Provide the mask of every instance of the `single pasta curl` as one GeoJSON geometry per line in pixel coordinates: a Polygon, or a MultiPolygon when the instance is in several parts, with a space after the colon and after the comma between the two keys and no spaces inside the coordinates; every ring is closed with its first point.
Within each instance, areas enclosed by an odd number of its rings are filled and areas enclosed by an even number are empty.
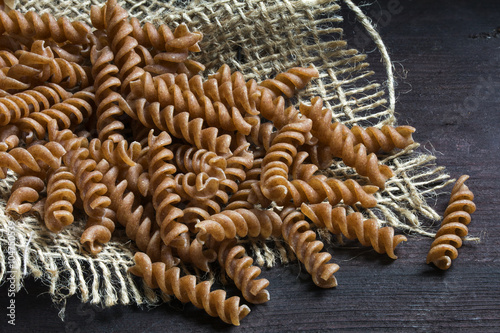
{"type": "Polygon", "coordinates": [[[107,35],[109,45],[114,55],[114,62],[119,69],[119,73],[121,84],[121,93],[126,95],[130,90],[130,83],[138,79],[144,73],[144,69],[140,67],[142,60],[135,50],[139,44],[137,40],[132,36],[133,28],[128,19],[128,12],[117,4],[116,0],[108,0],[104,6],[100,9],[94,5],[91,9],[91,20],[94,26],[99,29],[105,28],[107,35]]]}
{"type": "Polygon", "coordinates": [[[221,318],[224,322],[238,326],[240,322],[250,311],[249,307],[245,305],[240,305],[240,299],[236,295],[226,300],[226,292],[220,289],[210,292],[211,284],[207,281],[196,283],[197,279],[194,275],[186,275],[180,278],[180,269],[176,267],[166,269],[166,264],[159,262],[153,262],[146,254],[138,252],[134,255],[135,265],[129,269],[131,273],[144,279],[147,285],[152,288],[159,288],[165,293],[169,295],[173,295],[183,303],[191,302],[195,306],[206,311],[211,316],[221,318]]]}
{"type": "Polygon", "coordinates": [[[226,240],[218,245],[218,254],[217,256],[219,263],[228,276],[233,280],[237,288],[241,291],[244,298],[249,302],[255,304],[261,304],[270,300],[269,292],[265,289],[269,284],[268,280],[263,278],[257,279],[261,272],[261,269],[253,265],[253,259],[246,255],[245,250],[242,245],[237,245],[236,240],[232,239],[230,240],[226,240]]]}
{"type": "Polygon", "coordinates": [[[394,235],[394,229],[391,227],[386,227],[380,228],[377,221],[372,219],[364,219],[361,213],[357,213],[346,214],[345,208],[341,207],[334,208],[328,203],[310,205],[302,204],[301,209],[302,213],[310,219],[315,224],[320,227],[326,227],[332,234],[343,235],[349,240],[357,239],[364,246],[372,246],[377,253],[386,253],[391,259],[398,259],[394,252],[395,247],[400,243],[407,240],[405,236],[401,235],[394,235]]]}
{"type": "Polygon", "coordinates": [[[6,152],[18,146],[19,145],[21,132],[19,126],[14,124],[10,124],[0,128],[0,152],[6,152]]]}
{"type": "Polygon", "coordinates": [[[31,175],[25,175],[18,178],[11,187],[11,194],[7,202],[5,210],[8,212],[15,212],[18,214],[23,214],[29,212],[32,208],[34,203],[38,201],[39,195],[45,188],[45,176],[46,170],[42,170],[38,175],[35,173],[31,175]]]}
{"type": "Polygon", "coordinates": [[[381,189],[385,189],[385,181],[394,175],[392,171],[387,165],[379,165],[378,159],[374,153],[369,154],[365,146],[360,143],[356,144],[355,138],[346,126],[341,123],[332,123],[332,112],[327,109],[323,109],[323,100],[319,97],[315,97],[311,99],[311,106],[301,103],[300,108],[301,113],[312,120],[313,126],[311,133],[317,138],[319,143],[330,147],[331,152],[333,156],[340,157],[346,165],[354,168],[358,174],[368,177],[370,181],[381,189]]]}
{"type": "Polygon", "coordinates": [[[314,283],[318,286],[324,288],[329,288],[337,286],[337,281],[333,274],[340,268],[336,263],[329,263],[331,256],[328,252],[319,252],[323,249],[324,245],[321,241],[317,240],[314,231],[310,230],[310,226],[308,222],[304,220],[304,216],[293,207],[284,207],[279,214],[283,221],[282,228],[282,235],[284,239],[298,257],[299,261],[303,263],[306,269],[312,277],[314,283]]]}
{"type": "Polygon", "coordinates": [[[451,267],[452,260],[456,259],[458,255],[457,249],[462,246],[462,238],[468,234],[468,229],[466,226],[471,222],[471,214],[477,209],[473,201],[474,195],[464,183],[470,176],[464,175],[458,179],[453,188],[451,194],[451,198],[445,211],[441,226],[436,235],[427,256],[427,263],[432,263],[441,270],[445,270],[451,267]]]}

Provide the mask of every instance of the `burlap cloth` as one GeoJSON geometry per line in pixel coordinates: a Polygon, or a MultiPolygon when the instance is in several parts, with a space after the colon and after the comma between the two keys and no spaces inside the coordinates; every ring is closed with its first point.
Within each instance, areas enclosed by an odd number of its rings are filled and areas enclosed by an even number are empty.
{"type": "MultiPolygon", "coordinates": [[[[367,19],[359,17],[368,34],[375,39],[386,65],[387,74],[382,82],[375,82],[365,55],[350,47],[343,39],[341,6],[354,10],[349,0],[339,1],[287,0],[279,1],[249,0],[197,1],[126,0],[118,2],[141,21],[166,22],[172,27],[184,21],[192,29],[203,32],[204,38],[200,44],[202,51],[194,57],[206,66],[209,74],[226,62],[235,70],[239,70],[249,79],[263,80],[291,67],[314,64],[320,72],[320,78],[314,80],[297,98],[305,101],[316,95],[321,96],[332,111],[336,120],[351,125],[372,126],[395,125],[394,107],[395,103],[390,61],[381,41],[367,19]]],[[[0,180],[0,282],[14,274],[17,290],[21,288],[24,277],[31,275],[46,284],[55,302],[60,302],[77,293],[83,302],[110,306],[117,304],[157,304],[167,299],[143,285],[141,281],[127,273],[127,268],[133,265],[134,244],[127,240],[124,233],[118,230],[113,239],[97,257],[91,257],[82,250],[79,240],[84,224],[82,218],[58,235],[49,232],[34,215],[15,219],[5,214],[5,206],[14,178],[12,174],[6,179],[0,180]]],[[[428,224],[420,224],[422,219],[438,220],[439,216],[426,201],[451,181],[443,169],[434,163],[434,156],[420,152],[416,143],[404,150],[380,158],[391,167],[396,175],[386,183],[386,190],[376,194],[378,204],[374,209],[362,210],[366,217],[376,218],[381,222],[409,234],[433,236],[428,224]]],[[[96,0],[26,0],[17,2],[16,9],[22,11],[50,12],[56,16],[65,16],[89,22],[90,5],[104,3],[96,0]]],[[[271,266],[278,262],[288,262],[293,256],[283,243],[247,244],[258,265],[271,266]]],[[[335,162],[327,172],[342,179],[358,177],[355,173],[340,162],[335,162]]],[[[333,237],[324,237],[325,242],[331,242],[333,237]]]]}

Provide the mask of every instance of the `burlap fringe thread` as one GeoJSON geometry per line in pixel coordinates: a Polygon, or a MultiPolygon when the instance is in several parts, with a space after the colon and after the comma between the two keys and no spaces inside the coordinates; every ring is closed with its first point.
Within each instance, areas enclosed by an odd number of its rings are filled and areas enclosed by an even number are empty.
{"type": "MultiPolygon", "coordinates": [[[[388,108],[383,85],[369,80],[374,73],[369,68],[365,55],[349,47],[342,37],[340,5],[339,1],[304,0],[267,1],[263,0],[185,1],[145,1],[126,0],[119,3],[140,20],[158,23],[167,22],[171,27],[185,21],[190,28],[204,32],[202,51],[195,59],[207,66],[210,72],[227,62],[234,70],[239,70],[249,79],[262,80],[294,66],[306,66],[312,63],[319,69],[320,77],[312,82],[298,97],[298,101],[307,101],[313,96],[320,95],[334,114],[334,119],[348,125],[375,126],[381,127],[385,124],[395,125],[394,109],[395,101],[392,68],[385,46],[369,21],[351,0],[343,1],[356,15],[379,49],[388,75],[387,86],[389,98],[388,108]]],[[[5,214],[5,205],[15,178],[12,174],[0,182],[0,281],[5,282],[7,275],[14,275],[17,291],[21,288],[24,276],[30,275],[48,285],[49,293],[55,302],[64,301],[67,297],[77,294],[83,301],[108,307],[117,304],[156,305],[169,298],[150,289],[126,272],[133,263],[134,246],[120,231],[97,257],[91,257],[82,250],[79,240],[84,224],[83,217],[58,235],[50,233],[35,216],[25,216],[15,219],[5,214]]],[[[387,182],[385,191],[376,194],[378,204],[375,208],[361,211],[367,216],[404,232],[434,237],[434,233],[420,223],[420,217],[438,221],[439,215],[425,202],[451,182],[443,167],[436,167],[434,156],[415,151],[419,145],[415,143],[404,150],[383,157],[382,162],[391,166],[396,175],[387,182]]],[[[19,2],[16,8],[22,12],[31,10],[41,13],[47,11],[57,15],[89,22],[90,4],[100,4],[94,0],[27,0],[19,2]]],[[[271,267],[278,261],[286,263],[295,256],[280,242],[246,244],[258,265],[271,267]]],[[[328,171],[329,175],[363,181],[341,162],[335,162],[328,171]]],[[[331,242],[333,237],[324,237],[325,242],[331,242]]],[[[319,235],[327,235],[319,229],[319,235]]]]}

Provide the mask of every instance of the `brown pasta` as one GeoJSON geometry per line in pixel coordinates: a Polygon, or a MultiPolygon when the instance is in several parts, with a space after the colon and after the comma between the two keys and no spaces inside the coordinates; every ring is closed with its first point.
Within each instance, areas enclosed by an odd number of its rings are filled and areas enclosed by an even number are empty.
{"type": "Polygon", "coordinates": [[[77,92],[72,96],[56,104],[51,107],[38,112],[34,112],[16,122],[25,137],[30,137],[35,135],[40,139],[44,139],[46,136],[48,124],[51,120],[57,121],[58,127],[60,129],[74,129],[92,115],[95,95],[89,90],[83,90],[77,92]]]}
{"type": "Polygon", "coordinates": [[[45,85],[36,87],[31,90],[24,91],[13,95],[0,98],[0,126],[4,126],[10,123],[14,123],[22,118],[27,116],[31,113],[40,111],[60,102],[65,99],[69,98],[71,94],[58,85],[53,83],[49,83],[45,85]]]}
{"type": "Polygon", "coordinates": [[[137,252],[134,258],[136,265],[130,268],[130,272],[143,278],[147,285],[152,288],[159,288],[165,293],[169,295],[173,295],[183,303],[191,302],[195,306],[204,310],[211,316],[221,318],[224,322],[235,325],[239,325],[241,320],[251,311],[247,305],[240,305],[240,299],[236,295],[226,300],[226,293],[220,289],[210,292],[211,284],[207,281],[197,283],[197,278],[193,275],[186,275],[180,278],[180,269],[176,267],[166,269],[165,264],[160,262],[151,262],[151,259],[143,253],[137,252]]]}
{"type": "Polygon", "coordinates": [[[75,175],[71,173],[68,167],[62,166],[55,170],[48,176],[47,191],[47,197],[45,202],[44,215],[45,224],[49,230],[56,233],[61,231],[65,227],[73,223],[74,219],[73,212],[73,206],[76,201],[76,192],[75,175]]]}
{"type": "Polygon", "coordinates": [[[239,208],[234,210],[225,210],[220,213],[211,216],[207,219],[196,224],[197,238],[200,242],[204,243],[209,234],[217,241],[222,241],[225,239],[233,239],[237,236],[242,237],[260,237],[267,238],[273,235],[278,236],[281,228],[281,220],[279,216],[271,210],[264,210],[239,208]]]}
{"type": "Polygon", "coordinates": [[[34,203],[38,201],[39,195],[45,188],[45,183],[43,178],[45,178],[44,172],[42,170],[42,175],[25,175],[18,178],[14,183],[11,189],[11,194],[5,208],[7,212],[15,212],[18,214],[23,214],[29,212],[32,208],[34,203]]]}
{"type": "MultiPolygon", "coordinates": [[[[375,220],[365,220],[361,213],[347,214],[345,208],[332,206],[339,204],[366,208],[377,207],[376,190],[383,189],[393,170],[380,164],[375,153],[405,148],[412,144],[414,128],[410,126],[348,127],[333,120],[332,112],[324,108],[320,97],[311,98],[311,104],[294,108],[290,99],[320,74],[314,66],[292,68],[260,83],[223,64],[212,75],[199,75],[206,67],[190,58],[191,53],[200,51],[201,32],[191,32],[185,23],[172,28],[139,22],[113,0],[108,0],[103,6],[91,6],[90,19],[95,30],[83,23],[43,14],[0,11],[0,178],[5,178],[9,169],[18,175],[6,208],[11,213],[37,212],[50,231],[59,232],[74,221],[75,209],[83,210],[88,218],[79,242],[93,255],[97,255],[111,239],[115,227],[122,227],[137,249],[130,272],[144,279],[147,285],[198,307],[230,324],[237,325],[251,310],[236,297],[227,298],[223,290],[210,291],[210,281],[199,282],[199,272],[213,272],[216,265],[232,280],[246,301],[257,304],[269,301],[268,280],[259,277],[261,270],[246,253],[244,244],[279,239],[289,246],[320,288],[330,288],[338,285],[334,274],[339,269],[312,228],[312,224],[375,249],[395,259],[395,247],[407,239],[389,227],[380,228],[375,220]],[[339,158],[375,185],[362,185],[353,179],[342,180],[320,174],[332,164],[333,158],[339,158]],[[198,276],[187,274],[192,268],[198,276]],[[40,199],[45,188],[47,197],[40,199]]],[[[472,194],[464,184],[467,175],[457,181],[441,228],[429,253],[428,261],[446,269],[454,258],[475,207],[472,194]]]]}
{"type": "Polygon", "coordinates": [[[354,168],[358,174],[368,177],[372,183],[382,189],[385,189],[385,181],[394,175],[392,171],[387,165],[379,165],[378,159],[374,153],[368,154],[366,147],[360,143],[356,144],[353,135],[348,135],[349,131],[346,126],[340,123],[332,123],[332,115],[330,110],[324,109],[322,100],[318,97],[314,97],[311,101],[311,106],[300,104],[300,111],[307,117],[313,120],[313,127],[311,132],[319,141],[322,145],[329,145],[331,151],[334,156],[342,158],[345,164],[354,168]]]}
{"type": "Polygon", "coordinates": [[[242,245],[237,245],[235,239],[223,241],[218,247],[218,260],[220,265],[228,276],[233,280],[237,288],[242,291],[243,297],[249,302],[255,304],[261,304],[270,300],[270,294],[265,288],[269,285],[269,281],[263,278],[257,279],[261,272],[261,269],[253,265],[253,259],[246,255],[245,250],[242,245]]]}
{"type": "Polygon", "coordinates": [[[391,259],[398,259],[394,252],[395,247],[400,243],[407,240],[405,236],[401,235],[394,235],[394,229],[391,227],[386,227],[380,228],[377,221],[372,219],[364,219],[361,213],[357,213],[346,214],[345,208],[341,207],[334,208],[328,203],[323,203],[319,204],[309,205],[302,204],[301,209],[302,213],[310,219],[315,224],[320,227],[326,227],[332,234],[343,235],[349,240],[357,239],[364,246],[371,246],[378,253],[386,253],[391,259]]]}
{"type": "Polygon", "coordinates": [[[175,188],[175,182],[172,175],[176,170],[175,166],[167,162],[173,159],[173,153],[166,147],[171,143],[171,139],[167,132],[163,132],[158,136],[154,136],[151,130],[149,138],[149,157],[150,163],[149,167],[150,183],[153,204],[156,210],[156,216],[157,222],[160,226],[160,231],[161,237],[165,245],[175,245],[182,246],[184,242],[180,235],[189,231],[187,226],[176,221],[183,217],[183,211],[175,206],[181,201],[180,196],[168,190],[175,188]]]}
{"type": "Polygon", "coordinates": [[[432,262],[434,266],[442,270],[446,270],[451,267],[452,260],[456,259],[458,255],[457,249],[462,246],[462,240],[468,233],[467,225],[471,222],[471,214],[475,211],[476,207],[473,201],[474,195],[464,183],[470,176],[464,175],[458,179],[453,188],[451,194],[451,198],[445,211],[441,226],[436,235],[427,256],[427,264],[432,262]]]}
{"type": "Polygon", "coordinates": [[[304,216],[293,207],[286,207],[279,213],[283,221],[282,230],[282,235],[284,239],[290,246],[297,256],[298,260],[303,263],[306,269],[312,277],[314,283],[318,286],[324,288],[336,287],[337,283],[336,279],[333,274],[340,268],[336,263],[329,263],[331,256],[328,252],[320,252],[324,246],[322,242],[316,239],[315,233],[311,230],[308,222],[304,220],[304,216]]]}
{"type": "Polygon", "coordinates": [[[12,35],[19,35],[30,38],[39,39],[45,39],[52,38],[55,42],[60,43],[68,41],[77,44],[85,44],[89,42],[87,36],[90,31],[90,27],[82,22],[76,21],[70,22],[68,18],[62,17],[57,20],[50,14],[45,13],[40,16],[36,13],[31,11],[25,14],[23,14],[16,10],[12,10],[7,13],[0,9],[0,34],[6,33],[12,35]]]}

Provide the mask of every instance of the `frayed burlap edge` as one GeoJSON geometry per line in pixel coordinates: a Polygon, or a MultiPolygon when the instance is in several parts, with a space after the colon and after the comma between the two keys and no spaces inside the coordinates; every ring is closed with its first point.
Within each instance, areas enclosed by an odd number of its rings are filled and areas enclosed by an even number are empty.
{"type": "MultiPolygon", "coordinates": [[[[395,102],[392,66],[382,41],[367,19],[351,1],[297,0],[269,1],[260,0],[188,1],[166,1],[127,0],[118,2],[141,20],[168,24],[173,27],[184,21],[193,29],[204,32],[201,53],[194,58],[207,65],[207,72],[213,72],[224,63],[243,73],[247,79],[262,80],[294,66],[314,64],[320,72],[320,78],[315,80],[298,96],[297,101],[306,101],[317,94],[323,98],[326,106],[332,110],[335,119],[348,125],[377,126],[395,124],[394,109],[395,102]],[[388,79],[383,85],[370,79],[373,74],[364,55],[349,47],[343,39],[339,11],[341,4],[345,4],[353,11],[376,43],[384,60],[388,79]]],[[[152,290],[126,272],[133,263],[134,246],[120,230],[97,257],[91,257],[83,251],[79,242],[84,223],[82,218],[56,236],[48,231],[35,216],[24,216],[16,219],[5,214],[5,205],[10,193],[10,188],[15,178],[11,173],[8,178],[0,181],[0,281],[14,278],[17,291],[21,288],[24,277],[30,275],[48,286],[48,292],[56,303],[76,294],[85,302],[107,306],[122,304],[154,305],[170,299],[152,290]]],[[[380,158],[394,170],[395,176],[387,182],[386,189],[377,194],[378,207],[366,210],[356,206],[349,209],[362,211],[367,217],[374,218],[403,232],[433,237],[434,233],[420,222],[422,217],[432,220],[439,220],[439,215],[427,204],[452,181],[442,167],[435,166],[435,156],[418,151],[418,143],[380,158]]],[[[18,1],[17,9],[23,12],[31,10],[88,21],[90,4],[103,4],[99,1],[51,0],[18,1]]],[[[278,262],[286,263],[296,258],[286,245],[278,242],[244,242],[258,265],[271,267],[278,262]]],[[[335,162],[326,173],[341,178],[352,178],[365,182],[340,162],[335,162]]],[[[331,237],[325,236],[325,241],[332,241],[331,237]]],[[[320,230],[318,235],[327,235],[320,230]]],[[[204,278],[215,279],[210,275],[204,278]]]]}

